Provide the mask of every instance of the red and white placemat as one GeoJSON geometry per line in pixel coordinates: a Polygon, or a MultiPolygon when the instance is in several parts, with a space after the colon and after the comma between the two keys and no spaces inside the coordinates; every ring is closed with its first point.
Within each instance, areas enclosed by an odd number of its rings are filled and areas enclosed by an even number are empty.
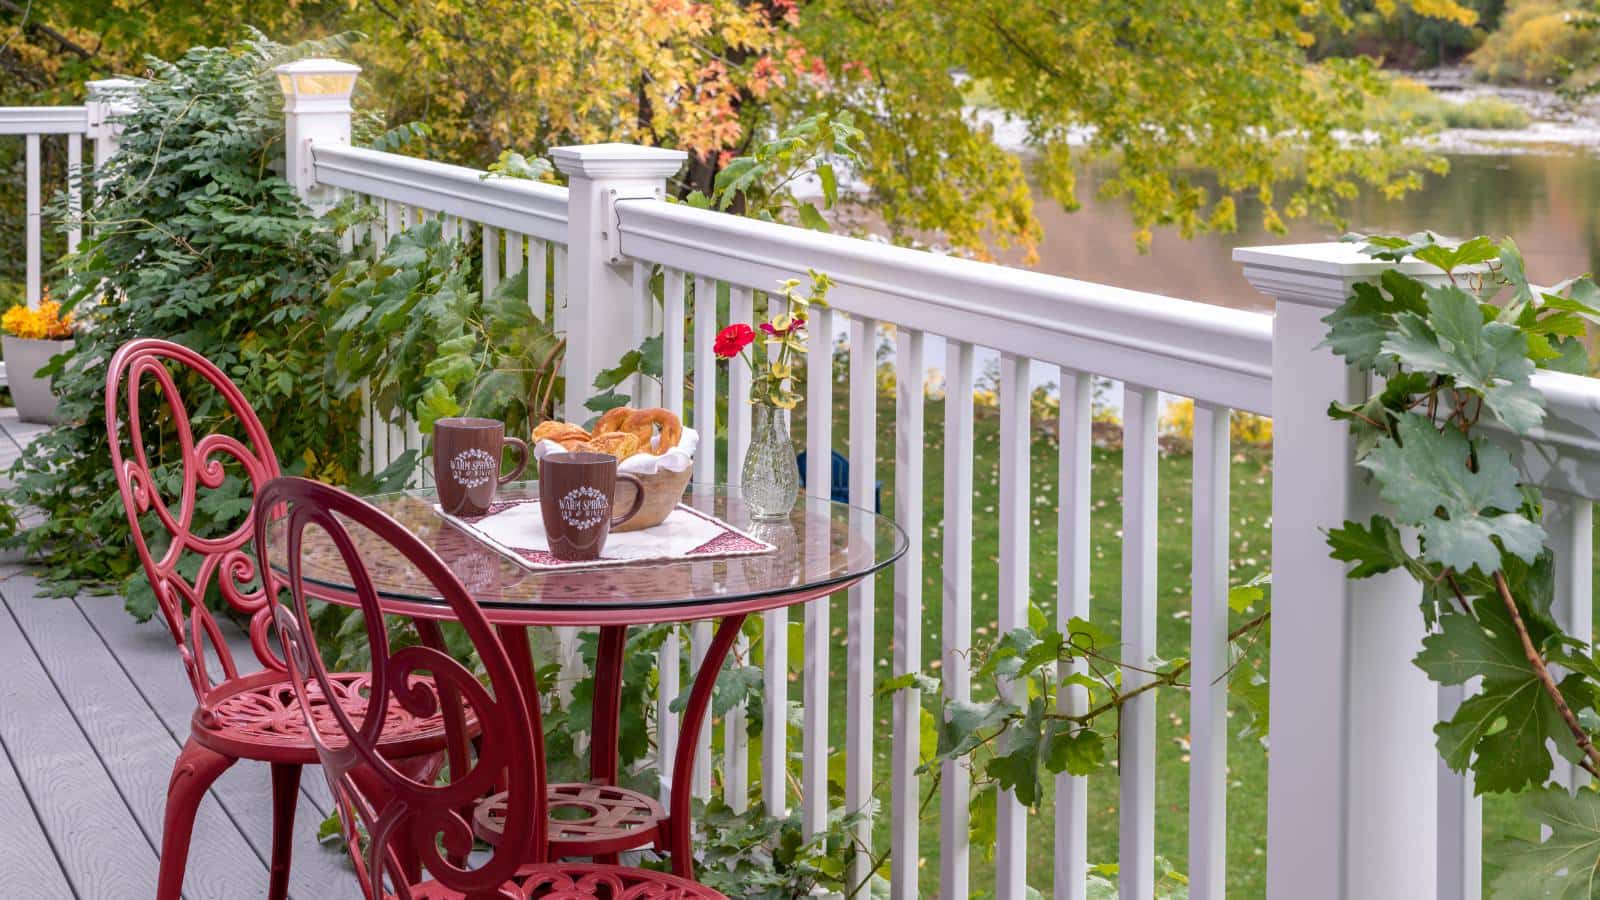
{"type": "Polygon", "coordinates": [[[436,505],[435,510],[448,521],[526,568],[537,570],[620,565],[639,562],[713,558],[760,554],[775,550],[774,546],[758,539],[713,516],[680,504],[658,525],[637,531],[609,534],[601,558],[588,561],[565,561],[556,558],[550,551],[537,498],[494,502],[484,516],[468,517],[452,516],[436,505]]]}

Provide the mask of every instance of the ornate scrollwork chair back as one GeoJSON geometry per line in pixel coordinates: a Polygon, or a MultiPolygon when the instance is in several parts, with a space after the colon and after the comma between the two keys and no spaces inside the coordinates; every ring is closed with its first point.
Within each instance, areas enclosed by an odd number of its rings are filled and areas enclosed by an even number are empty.
{"type": "MultiPolygon", "coordinates": [[[[283,559],[274,561],[278,571],[287,571],[288,606],[277,606],[276,617],[291,677],[303,710],[326,711],[335,727],[312,730],[315,746],[337,801],[351,853],[368,897],[413,897],[402,855],[410,847],[436,883],[470,898],[524,898],[511,881],[545,844],[545,779],[532,736],[539,723],[537,706],[528,707],[506,652],[476,604],[435,553],[386,514],[344,491],[303,479],[281,477],[264,487],[257,506],[282,510],[283,559]],[[321,704],[319,697],[339,690],[317,645],[301,563],[308,531],[322,531],[321,553],[331,544],[349,575],[371,649],[371,678],[365,704],[321,704]],[[351,528],[391,545],[424,575],[471,639],[482,665],[483,681],[436,645],[396,646],[351,528]],[[460,729],[462,720],[475,721],[480,735],[471,761],[453,760],[444,782],[403,771],[378,751],[377,740],[394,706],[416,717],[441,716],[449,729],[460,729]],[[510,805],[533,814],[513,817],[486,860],[474,854],[471,812],[477,801],[494,790],[508,791],[510,805]],[[461,715],[445,707],[459,702],[461,715]]],[[[257,546],[266,569],[268,523],[263,516],[255,523],[257,546]]],[[[459,730],[448,741],[454,747],[465,746],[459,730]]]]}
{"type": "Polygon", "coordinates": [[[105,413],[113,466],[135,545],[162,616],[178,646],[204,719],[212,722],[206,696],[215,685],[208,664],[207,643],[225,680],[238,677],[237,665],[204,599],[213,582],[230,608],[251,618],[250,633],[253,650],[264,668],[281,671],[283,666],[269,644],[272,615],[256,562],[247,545],[252,534],[253,505],[237,526],[220,535],[196,534],[196,515],[207,491],[219,490],[231,476],[247,480],[254,495],[281,471],[263,424],[236,385],[215,364],[186,347],[164,340],[138,339],[121,346],[108,365],[105,413]],[[215,393],[191,408],[173,368],[188,374],[183,384],[215,393]],[[206,409],[205,421],[217,428],[196,440],[192,409],[206,409]],[[176,438],[176,460],[168,440],[176,438]]]}

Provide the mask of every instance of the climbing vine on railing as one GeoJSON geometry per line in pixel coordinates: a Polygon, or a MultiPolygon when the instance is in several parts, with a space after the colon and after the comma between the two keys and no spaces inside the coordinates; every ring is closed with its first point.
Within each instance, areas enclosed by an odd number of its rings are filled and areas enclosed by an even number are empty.
{"type": "Polygon", "coordinates": [[[1425,235],[1364,238],[1366,254],[1393,262],[1412,257],[1437,267],[1442,275],[1424,280],[1391,268],[1376,284],[1359,284],[1343,306],[1326,319],[1330,349],[1380,382],[1364,401],[1332,404],[1329,415],[1348,422],[1357,437],[1357,463],[1374,478],[1386,508],[1365,523],[1347,522],[1327,535],[1333,558],[1352,563],[1351,579],[1402,569],[1419,582],[1423,612],[1431,630],[1414,662],[1439,684],[1479,684],[1450,719],[1436,726],[1439,753],[1454,771],[1472,770],[1477,792],[1526,793],[1526,813],[1553,830],[1548,842],[1510,841],[1503,854],[1507,869],[1493,884],[1495,897],[1592,897],[1600,864],[1600,793],[1588,788],[1571,794],[1553,782],[1552,746],[1562,759],[1600,776],[1600,752],[1593,743],[1600,692],[1600,663],[1591,644],[1568,635],[1553,613],[1555,559],[1544,543],[1542,493],[1520,476],[1512,457],[1492,434],[1526,435],[1545,419],[1545,400],[1530,380],[1537,368],[1587,374],[1590,368],[1583,337],[1600,318],[1600,290],[1588,275],[1542,289],[1529,283],[1518,247],[1481,237],[1453,246],[1425,235]]]}

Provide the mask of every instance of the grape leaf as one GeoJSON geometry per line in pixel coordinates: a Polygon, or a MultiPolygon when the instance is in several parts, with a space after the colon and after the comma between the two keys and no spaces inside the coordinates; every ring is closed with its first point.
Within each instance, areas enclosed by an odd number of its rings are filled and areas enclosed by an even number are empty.
{"type": "Polygon", "coordinates": [[[1516,486],[1517,476],[1507,451],[1491,443],[1472,443],[1456,429],[1437,431],[1427,418],[1414,414],[1400,416],[1397,427],[1400,442],[1386,436],[1360,465],[1377,477],[1383,499],[1395,507],[1397,521],[1422,528],[1424,558],[1464,572],[1476,566],[1487,574],[1500,569],[1500,551],[1493,539],[1498,538],[1507,551],[1529,563],[1535,559],[1544,541],[1544,529],[1517,512],[1523,499],[1516,486]],[[1468,468],[1469,458],[1476,451],[1478,470],[1468,468]]]}
{"type": "Polygon", "coordinates": [[[1044,718],[1046,702],[1043,697],[1036,697],[1030,702],[1025,717],[1006,732],[1005,753],[990,760],[985,768],[986,774],[996,779],[1001,789],[1012,790],[1017,800],[1025,806],[1034,807],[1043,797],[1043,787],[1040,777],[1040,767],[1045,745],[1055,727],[1054,721],[1046,725],[1044,718]]]}
{"type": "Polygon", "coordinates": [[[1398,310],[1395,304],[1384,297],[1376,286],[1366,283],[1354,284],[1352,295],[1335,311],[1321,320],[1330,327],[1324,344],[1352,365],[1361,369],[1372,369],[1378,366],[1382,345],[1394,327],[1394,317],[1398,310]]]}
{"type": "MultiPolygon", "coordinates": [[[[1449,767],[1462,772],[1470,763],[1475,774],[1475,788],[1479,793],[1519,791],[1547,780],[1553,767],[1547,741],[1570,759],[1579,752],[1559,712],[1530,666],[1506,609],[1498,596],[1485,596],[1474,605],[1476,618],[1452,609],[1440,615],[1438,629],[1423,639],[1423,648],[1413,661],[1433,679],[1444,684],[1462,684],[1476,675],[1483,676],[1479,692],[1465,700],[1450,719],[1435,726],[1439,752],[1449,767]]],[[[1558,686],[1569,706],[1577,711],[1594,705],[1588,686],[1580,676],[1569,676],[1558,686]]]]}
{"type": "Polygon", "coordinates": [[[1079,776],[1091,774],[1106,764],[1107,752],[1104,736],[1092,729],[1084,728],[1074,732],[1062,730],[1050,736],[1044,752],[1045,765],[1048,770],[1055,773],[1065,772],[1079,776]]]}
{"type": "Polygon", "coordinates": [[[1382,573],[1407,565],[1412,559],[1404,548],[1399,530],[1390,520],[1375,514],[1367,526],[1348,520],[1344,526],[1327,531],[1327,542],[1332,549],[1331,556],[1337,560],[1357,563],[1348,573],[1348,578],[1359,579],[1382,573]]]}
{"type": "Polygon", "coordinates": [[[1551,827],[1550,837],[1540,842],[1511,838],[1499,843],[1497,856],[1504,861],[1506,868],[1493,882],[1493,895],[1499,900],[1533,900],[1545,898],[1556,900],[1587,900],[1600,895],[1600,794],[1591,789],[1579,789],[1574,797],[1561,787],[1552,785],[1526,795],[1521,801],[1526,816],[1551,827]]]}
{"type": "Polygon", "coordinates": [[[1425,293],[1428,306],[1427,318],[1410,312],[1395,317],[1395,331],[1382,342],[1381,353],[1394,355],[1401,364],[1412,370],[1451,377],[1458,387],[1478,392],[1491,414],[1520,434],[1542,422],[1544,407],[1542,396],[1530,386],[1529,379],[1534,370],[1526,337],[1518,327],[1500,322],[1485,322],[1477,300],[1460,288],[1451,285],[1429,286],[1425,293]]]}

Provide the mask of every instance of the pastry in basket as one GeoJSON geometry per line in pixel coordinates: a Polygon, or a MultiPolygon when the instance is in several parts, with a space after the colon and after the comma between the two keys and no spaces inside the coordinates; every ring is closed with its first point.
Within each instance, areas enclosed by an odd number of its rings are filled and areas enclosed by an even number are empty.
{"type": "Polygon", "coordinates": [[[588,441],[578,445],[576,449],[609,454],[617,458],[619,462],[641,451],[640,439],[634,434],[629,432],[596,433],[588,441]]]}
{"type": "Polygon", "coordinates": [[[639,439],[642,450],[658,455],[663,454],[677,446],[682,437],[682,422],[677,415],[663,408],[634,409],[629,407],[617,407],[604,414],[595,427],[595,434],[630,433],[639,439]]]}
{"type": "MultiPolygon", "coordinates": [[[[679,417],[667,409],[618,407],[604,413],[590,432],[575,424],[553,420],[542,423],[533,432],[535,447],[550,452],[549,445],[553,443],[567,452],[584,451],[607,453],[617,458],[623,469],[638,478],[646,497],[639,513],[612,531],[625,532],[652,527],[664,521],[681,500],[691,475],[692,458],[698,445],[698,436],[691,430],[686,432],[679,417]]],[[[621,508],[628,508],[633,502],[631,483],[618,484],[615,502],[621,508]]]]}
{"type": "Polygon", "coordinates": [[[580,426],[552,419],[544,422],[534,429],[532,437],[534,443],[545,440],[550,440],[564,446],[569,441],[587,441],[590,437],[590,433],[580,426]]]}

